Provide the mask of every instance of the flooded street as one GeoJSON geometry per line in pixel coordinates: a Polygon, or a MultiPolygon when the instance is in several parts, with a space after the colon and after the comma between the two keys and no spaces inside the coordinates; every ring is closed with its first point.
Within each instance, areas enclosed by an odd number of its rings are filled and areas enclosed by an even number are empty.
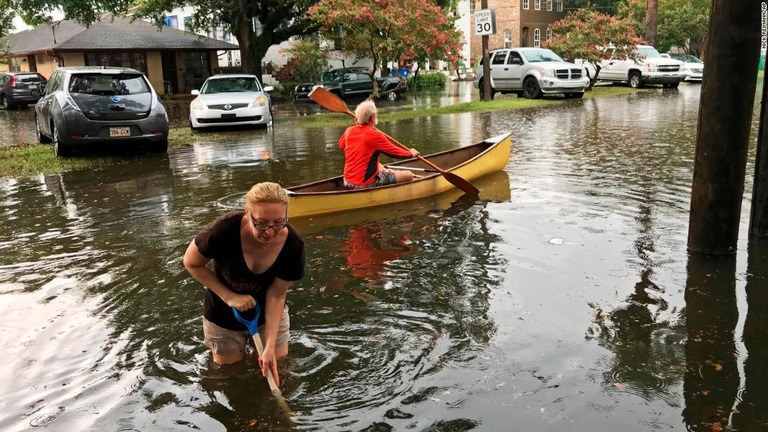
{"type": "MultiPolygon", "coordinates": [[[[682,84],[679,89],[573,101],[542,109],[458,114],[387,122],[383,107],[381,129],[424,155],[473,143],[511,131],[514,148],[505,171],[473,182],[481,191],[480,200],[454,192],[393,207],[290,221],[306,239],[307,275],[288,291],[291,320],[290,360],[281,368],[282,393],[294,414],[287,420],[273,399],[252,352],[243,364],[215,369],[201,337],[203,289],[182,268],[181,255],[198,230],[220,213],[242,205],[242,195],[256,182],[270,180],[289,186],[338,175],[344,162],[336,143],[344,127],[305,128],[277,122],[273,129],[233,131],[227,143],[206,142],[204,132],[194,146],[172,149],[165,155],[103,170],[0,180],[0,355],[0,431],[25,431],[38,427],[58,431],[272,430],[431,431],[682,431],[755,431],[768,429],[768,282],[768,245],[747,242],[754,155],[751,147],[738,255],[715,258],[687,255],[686,244],[700,86],[682,84]]],[[[452,89],[427,103],[439,105],[478,97],[452,89]]],[[[34,130],[15,120],[9,129],[23,141],[34,141],[34,130]]],[[[31,117],[32,111],[0,112],[2,116],[31,117]]],[[[277,109],[286,116],[293,110],[314,110],[285,106],[277,109]]],[[[175,121],[184,125],[184,114],[176,112],[175,121]]],[[[757,102],[752,133],[757,134],[757,102]]]]}

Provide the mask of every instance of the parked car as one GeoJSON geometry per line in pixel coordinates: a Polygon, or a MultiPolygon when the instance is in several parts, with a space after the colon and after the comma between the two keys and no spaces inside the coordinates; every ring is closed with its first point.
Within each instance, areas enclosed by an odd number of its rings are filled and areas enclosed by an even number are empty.
{"type": "MultiPolygon", "coordinates": [[[[654,47],[647,45],[638,45],[634,51],[634,58],[626,57],[613,57],[600,63],[601,69],[597,77],[599,81],[620,82],[627,82],[632,88],[640,88],[648,84],[660,84],[668,88],[677,88],[684,78],[683,71],[683,62],[670,58],[664,58],[654,47]]],[[[614,51],[614,47],[607,47],[609,51],[614,51]]]]}
{"type": "MultiPolygon", "coordinates": [[[[294,88],[294,101],[310,100],[309,94],[315,86],[320,86],[343,99],[354,97],[369,97],[373,92],[373,84],[370,78],[370,68],[357,67],[334,69],[323,74],[317,83],[302,83],[294,88]]],[[[397,100],[408,89],[405,82],[396,77],[384,77],[376,78],[378,89],[390,100],[397,100]]]]}
{"type": "Polygon", "coordinates": [[[702,60],[690,54],[667,54],[672,58],[683,62],[683,70],[682,70],[684,77],[683,81],[690,82],[700,82],[703,80],[704,64],[702,60]]]}
{"type": "Polygon", "coordinates": [[[46,78],[42,75],[36,72],[4,72],[0,74],[0,104],[7,110],[19,106],[25,107],[38,101],[41,93],[47,82],[46,78]]]}
{"type": "Polygon", "coordinates": [[[189,124],[193,130],[206,127],[252,125],[263,125],[268,126],[272,124],[271,100],[268,92],[274,90],[272,86],[263,87],[256,75],[244,74],[218,74],[210,77],[205,81],[199,90],[192,90],[192,94],[197,96],[190,104],[189,124]]]}
{"type": "Polygon", "coordinates": [[[107,145],[148,143],[153,151],[167,152],[169,124],[167,113],[157,94],[144,74],[140,71],[128,68],[83,66],[79,67],[63,67],[56,70],[48,82],[39,101],[35,105],[35,123],[38,142],[53,142],[54,152],[57,156],[67,156],[76,148],[91,144],[107,145]]]}
{"type": "MultiPolygon", "coordinates": [[[[546,94],[562,94],[567,98],[581,98],[590,84],[583,67],[567,62],[551,50],[540,48],[505,48],[489,51],[491,100],[496,93],[512,93],[531,99],[539,98],[546,94]]],[[[481,98],[483,98],[484,86],[483,65],[481,60],[476,64],[474,86],[479,89],[481,98]]]]}

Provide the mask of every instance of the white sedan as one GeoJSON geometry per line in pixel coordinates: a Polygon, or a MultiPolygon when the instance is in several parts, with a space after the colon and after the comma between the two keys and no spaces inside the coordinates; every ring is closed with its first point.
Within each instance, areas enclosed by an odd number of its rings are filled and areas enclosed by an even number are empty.
{"type": "Polygon", "coordinates": [[[190,127],[194,129],[217,126],[262,125],[270,126],[272,123],[271,104],[270,98],[267,92],[272,91],[273,87],[269,86],[263,87],[255,75],[241,74],[222,74],[209,77],[204,83],[200,90],[192,90],[192,95],[198,96],[190,103],[190,127]]]}

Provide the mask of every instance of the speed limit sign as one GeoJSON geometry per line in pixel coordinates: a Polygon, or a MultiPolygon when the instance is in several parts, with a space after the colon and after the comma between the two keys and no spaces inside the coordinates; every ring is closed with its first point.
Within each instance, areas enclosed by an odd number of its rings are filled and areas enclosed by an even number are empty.
{"type": "Polygon", "coordinates": [[[475,11],[475,34],[480,36],[496,34],[495,10],[491,9],[484,9],[482,10],[475,11]]]}

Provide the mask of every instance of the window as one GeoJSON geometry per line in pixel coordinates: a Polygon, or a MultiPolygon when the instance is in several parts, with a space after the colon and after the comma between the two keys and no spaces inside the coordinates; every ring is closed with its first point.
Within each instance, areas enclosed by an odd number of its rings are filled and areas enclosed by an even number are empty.
{"type": "Polygon", "coordinates": [[[553,0],[546,0],[546,10],[548,11],[552,11],[553,9],[553,0]]]}
{"type": "Polygon", "coordinates": [[[147,72],[146,61],[146,53],[87,53],[86,58],[86,66],[109,66],[133,68],[145,73],[147,72]]]}
{"type": "Polygon", "coordinates": [[[541,10],[541,0],[534,0],[534,9],[537,10],[541,10]]]}
{"type": "Polygon", "coordinates": [[[510,65],[513,64],[522,65],[523,63],[521,56],[516,52],[510,52],[506,63],[510,65]]]}
{"type": "Polygon", "coordinates": [[[512,33],[510,29],[508,29],[504,31],[504,48],[511,48],[512,46],[512,33]]]}
{"type": "Polygon", "coordinates": [[[552,33],[551,29],[547,29],[546,32],[546,40],[550,40],[552,37],[552,33]]]}
{"type": "Polygon", "coordinates": [[[501,65],[505,64],[505,62],[507,55],[507,51],[499,51],[495,53],[494,54],[493,58],[491,61],[491,65],[501,65]]]}
{"type": "Polygon", "coordinates": [[[177,15],[174,15],[170,16],[164,17],[163,22],[164,20],[164,25],[170,27],[174,28],[178,28],[178,17],[177,15]]]}
{"type": "Polygon", "coordinates": [[[558,12],[562,12],[563,10],[563,0],[555,0],[556,8],[556,9],[558,12]]]}
{"type": "Polygon", "coordinates": [[[534,38],[533,42],[533,46],[538,48],[539,46],[540,48],[541,37],[541,33],[540,29],[536,28],[535,30],[534,28],[534,34],[533,38],[534,38]]]}
{"type": "Polygon", "coordinates": [[[530,5],[530,0],[523,0],[522,5],[523,9],[528,10],[530,5]]]}
{"type": "Polygon", "coordinates": [[[474,14],[476,5],[475,2],[475,0],[470,0],[470,14],[474,14]]]}
{"type": "Polygon", "coordinates": [[[14,57],[10,59],[9,64],[9,71],[12,72],[20,72],[21,70],[20,59],[15,57],[14,57]]]}

